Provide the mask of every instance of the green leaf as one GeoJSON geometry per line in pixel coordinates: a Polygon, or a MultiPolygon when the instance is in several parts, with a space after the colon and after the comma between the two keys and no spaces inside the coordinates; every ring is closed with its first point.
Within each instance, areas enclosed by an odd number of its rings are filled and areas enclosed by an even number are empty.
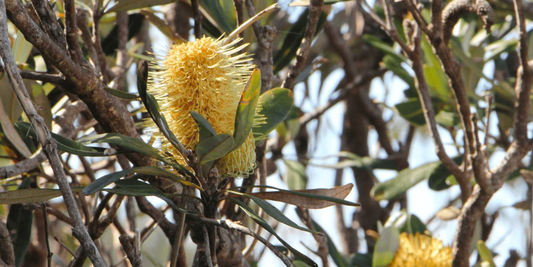
{"type": "Polygon", "coordinates": [[[401,116],[415,126],[422,126],[426,124],[425,120],[422,107],[419,98],[411,98],[404,102],[394,105],[400,115],[401,116]]]}
{"type": "Polygon", "coordinates": [[[319,234],[319,233],[300,226],[293,221],[287,217],[279,210],[275,207],[266,201],[262,199],[249,194],[245,194],[238,191],[227,190],[227,192],[251,198],[259,207],[273,218],[282,223],[289,226],[297,229],[303,231],[309,232],[315,234],[319,234]]]}
{"type": "MultiPolygon", "coordinates": [[[[33,188],[29,189],[22,189],[0,193],[0,204],[18,204],[31,203],[44,202],[57,197],[61,197],[61,193],[59,189],[46,189],[33,188]]],[[[75,187],[70,189],[74,192],[81,192],[83,188],[75,187]]]]}
{"type": "MultiPolygon", "coordinates": [[[[452,175],[448,170],[443,164],[440,164],[433,172],[429,178],[428,181],[428,185],[432,190],[439,191],[447,189],[451,186],[450,181],[450,175],[452,175]]],[[[456,164],[460,165],[463,161],[464,155],[460,155],[452,159],[456,164]]]]}
{"type": "Polygon", "coordinates": [[[361,157],[355,154],[345,151],[341,151],[340,153],[331,156],[314,158],[306,164],[313,166],[325,168],[340,169],[351,167],[352,168],[380,169],[384,169],[397,170],[397,161],[388,159],[374,159],[370,157],[361,157]],[[340,160],[335,164],[320,164],[314,163],[311,161],[318,159],[323,159],[330,158],[333,157],[346,157],[346,160],[340,160]]]}
{"type": "Polygon", "coordinates": [[[118,0],[118,3],[116,4],[105,12],[106,13],[122,11],[126,11],[134,9],[138,9],[141,8],[167,4],[174,2],[174,0],[118,0]]]}
{"type": "Polygon", "coordinates": [[[386,43],[384,41],[373,35],[367,34],[363,34],[363,39],[371,45],[375,47],[385,54],[395,58],[397,60],[402,62],[406,62],[407,60],[404,56],[396,52],[393,47],[386,43]]]}
{"type": "Polygon", "coordinates": [[[123,99],[133,100],[134,99],[138,99],[139,97],[138,95],[129,93],[111,88],[107,87],[103,88],[110,94],[123,99]]]}
{"type": "Polygon", "coordinates": [[[296,161],[288,160],[283,160],[286,167],[286,171],[284,176],[284,180],[285,180],[290,190],[301,190],[306,188],[308,178],[305,173],[305,166],[301,163],[296,161]]]}
{"type": "Polygon", "coordinates": [[[138,62],[137,77],[137,82],[139,95],[149,114],[152,119],[158,127],[160,131],[167,139],[183,156],[187,155],[187,151],[185,147],[181,144],[173,132],[169,129],[168,124],[164,116],[160,113],[159,106],[154,96],[148,93],[147,89],[148,69],[148,64],[146,60],[142,60],[138,62]]]}
{"type": "Polygon", "coordinates": [[[416,215],[410,214],[406,214],[406,219],[404,224],[400,225],[395,225],[399,230],[401,232],[405,232],[413,235],[417,233],[423,234],[427,231],[427,227],[426,226],[416,215]]]}
{"type": "Polygon", "coordinates": [[[434,162],[428,163],[413,169],[405,169],[399,172],[396,177],[383,183],[378,184],[373,187],[372,191],[372,195],[378,200],[390,200],[395,198],[405,193],[409,189],[423,180],[428,179],[432,176],[436,176],[439,178],[443,176],[447,177],[450,174],[443,173],[441,168],[442,164],[439,160],[434,162]]]}
{"type": "Polygon", "coordinates": [[[183,184],[183,185],[193,187],[197,189],[202,190],[199,186],[188,181],[173,173],[160,168],[156,166],[143,166],[139,167],[135,167],[131,169],[127,170],[123,170],[103,176],[90,184],[81,192],[86,195],[90,195],[97,192],[112,183],[116,183],[121,178],[131,173],[135,173],[154,176],[157,176],[161,178],[165,178],[170,180],[176,182],[183,184]]]}
{"type": "Polygon", "coordinates": [[[503,39],[500,39],[490,44],[485,47],[485,51],[487,54],[487,56],[490,52],[490,56],[484,61],[486,62],[490,61],[497,57],[498,57],[503,53],[513,51],[515,50],[518,44],[518,40],[516,39],[507,40],[503,39]]]}
{"type": "Polygon", "coordinates": [[[396,252],[399,247],[399,232],[397,228],[393,227],[389,227],[384,229],[383,229],[377,242],[374,251],[372,265],[374,267],[387,267],[392,261],[396,252]]]}
{"type": "MultiPolygon", "coordinates": [[[[488,266],[492,267],[496,267],[496,266],[493,260],[493,254],[491,250],[486,246],[483,240],[478,240],[477,245],[478,252],[480,256],[484,263],[486,262],[489,264],[488,266]]],[[[487,265],[483,265],[483,266],[487,266],[487,265]]]]}
{"type": "MultiPolygon", "coordinates": [[[[81,156],[95,156],[93,157],[107,156],[105,152],[107,150],[104,148],[94,147],[90,147],[86,146],[62,136],[51,132],[52,137],[57,141],[57,148],[62,151],[81,156]]],[[[23,122],[16,122],[15,127],[21,131],[30,135],[35,138],[37,137],[34,130],[29,123],[23,122]]]]}
{"type": "Polygon", "coordinates": [[[213,136],[205,139],[199,142],[196,147],[196,153],[198,158],[198,162],[202,165],[208,162],[214,161],[221,158],[225,156],[230,152],[234,142],[232,136],[228,134],[222,133],[213,136]]]}
{"type": "Polygon", "coordinates": [[[235,121],[235,125],[233,135],[234,140],[232,150],[236,149],[242,145],[248,137],[252,129],[253,124],[254,120],[255,111],[259,97],[261,89],[261,73],[259,69],[255,69],[252,74],[245,87],[238,105],[237,110],[235,121]]]}
{"type": "Polygon", "coordinates": [[[158,150],[140,140],[140,139],[128,136],[123,135],[118,133],[109,133],[103,135],[91,142],[94,143],[107,143],[111,145],[116,145],[127,149],[136,152],[153,157],[158,158],[162,158],[158,150]]]}
{"type": "Polygon", "coordinates": [[[273,228],[263,219],[254,212],[249,206],[242,202],[236,199],[230,199],[233,201],[251,218],[259,225],[272,234],[288,249],[304,262],[311,266],[318,267],[316,263],[308,257],[291,246],[277,234],[273,228]]]}
{"type": "Polygon", "coordinates": [[[198,213],[185,210],[180,208],[161,191],[157,188],[149,184],[140,181],[135,179],[126,179],[115,182],[116,186],[115,188],[107,189],[105,191],[115,194],[119,195],[134,196],[154,196],[159,198],[163,200],[168,204],[174,209],[182,213],[189,214],[196,214],[198,213]]]}
{"type": "Polygon", "coordinates": [[[200,141],[204,140],[206,138],[216,135],[216,133],[214,129],[210,123],[200,114],[194,111],[190,111],[190,113],[193,118],[196,122],[199,128],[199,133],[200,141]]]}
{"type": "Polygon", "coordinates": [[[351,266],[358,267],[372,267],[372,265],[373,255],[370,253],[361,254],[363,253],[357,253],[352,257],[350,262],[351,264],[351,266]]]}
{"type": "Polygon", "coordinates": [[[232,1],[222,0],[200,0],[201,5],[213,19],[224,32],[229,33],[233,31],[236,27],[237,23],[236,12],[232,1]]]}
{"type": "Polygon", "coordinates": [[[259,97],[258,108],[260,111],[255,114],[253,131],[254,137],[257,140],[265,139],[271,131],[275,129],[279,124],[285,120],[294,105],[294,100],[292,92],[290,90],[283,88],[274,88],[264,93],[259,97]]]}
{"type": "Polygon", "coordinates": [[[129,170],[124,170],[105,175],[97,179],[93,182],[83,189],[82,193],[85,195],[90,195],[95,193],[101,190],[110,184],[115,182],[126,175],[134,171],[134,169],[127,169],[129,170]]]}

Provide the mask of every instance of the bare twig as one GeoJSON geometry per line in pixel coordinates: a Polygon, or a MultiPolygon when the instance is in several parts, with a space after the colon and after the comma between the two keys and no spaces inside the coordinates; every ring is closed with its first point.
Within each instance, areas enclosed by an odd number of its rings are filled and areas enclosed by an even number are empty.
{"type": "Polygon", "coordinates": [[[72,59],[76,62],[82,65],[88,65],[84,57],[80,46],[78,40],[78,30],[76,13],[76,9],[75,5],[74,0],[64,0],[65,15],[66,33],[66,38],[68,46],[68,50],[72,59]]]}
{"type": "Polygon", "coordinates": [[[6,6],[4,0],[0,0],[0,38],[1,42],[0,51],[0,55],[4,63],[6,72],[19,101],[28,117],[32,123],[38,138],[50,162],[50,164],[58,181],[58,184],[68,211],[73,223],[72,233],[80,242],[82,246],[86,249],[91,260],[95,266],[107,266],[102,258],[84,225],[73,194],[71,190],[59,157],[55,141],[52,137],[43,119],[37,112],[20,75],[11,51],[7,27],[7,23],[6,6]]]}
{"type": "Polygon", "coordinates": [[[295,64],[291,66],[287,76],[283,83],[281,87],[285,88],[292,89],[295,81],[303,67],[307,59],[308,54],[313,40],[316,32],[317,24],[319,19],[323,4],[323,0],[311,0],[310,2],[306,28],[304,34],[300,47],[297,52],[295,64]]]}
{"type": "Polygon", "coordinates": [[[182,240],[185,229],[185,224],[186,214],[180,214],[180,219],[178,228],[174,241],[172,248],[171,258],[171,262],[170,266],[172,267],[176,266],[177,267],[179,253],[182,240]]]}
{"type": "Polygon", "coordinates": [[[47,159],[46,153],[41,149],[37,150],[31,157],[25,160],[19,162],[13,165],[2,167],[0,167],[0,179],[12,177],[32,170],[39,166],[41,163],[47,159]]]}
{"type": "Polygon", "coordinates": [[[43,202],[41,205],[43,215],[44,225],[44,230],[46,243],[47,253],[48,267],[49,267],[53,266],[51,265],[53,254],[51,251],[50,247],[48,230],[48,226],[47,209],[45,204],[43,202]]]}
{"type": "Polygon", "coordinates": [[[141,267],[142,265],[142,260],[141,256],[140,251],[138,251],[134,245],[135,239],[136,238],[131,238],[127,235],[121,235],[119,238],[120,243],[121,243],[126,254],[130,262],[133,267],[141,267]]]}

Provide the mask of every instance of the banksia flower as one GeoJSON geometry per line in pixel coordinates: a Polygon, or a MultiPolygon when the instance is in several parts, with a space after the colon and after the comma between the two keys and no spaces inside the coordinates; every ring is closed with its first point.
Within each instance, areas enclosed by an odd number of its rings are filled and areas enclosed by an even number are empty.
{"type": "Polygon", "coordinates": [[[453,261],[452,250],[450,247],[444,247],[441,241],[432,237],[418,233],[414,235],[405,233],[400,234],[400,242],[399,247],[392,262],[388,267],[416,267],[420,266],[431,267],[445,267],[452,266],[452,259],[453,261]]]}
{"type": "MultiPolygon", "coordinates": [[[[204,37],[191,42],[173,45],[164,58],[156,58],[153,63],[154,71],[150,73],[149,89],[155,96],[160,106],[161,112],[166,118],[170,129],[187,149],[194,149],[199,140],[199,133],[197,124],[190,114],[190,111],[195,111],[205,117],[213,127],[217,133],[233,134],[236,112],[241,95],[253,69],[249,56],[244,53],[239,53],[246,45],[235,47],[239,40],[234,41],[224,44],[226,40],[204,37]]],[[[216,166],[221,176],[247,177],[255,169],[255,143],[251,132],[247,139],[241,146],[218,161],[216,166]]],[[[163,144],[163,148],[175,156],[181,158],[178,152],[169,144],[163,144]]]]}

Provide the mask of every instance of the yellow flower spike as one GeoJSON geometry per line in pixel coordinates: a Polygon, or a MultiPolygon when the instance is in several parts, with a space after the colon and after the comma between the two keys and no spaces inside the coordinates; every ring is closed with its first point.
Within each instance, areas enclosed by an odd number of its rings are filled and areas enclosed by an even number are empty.
{"type": "MultiPolygon", "coordinates": [[[[193,150],[199,141],[199,134],[197,124],[190,114],[190,111],[195,111],[207,119],[217,133],[233,134],[236,112],[242,92],[252,72],[254,66],[249,63],[252,59],[245,53],[240,53],[247,45],[235,46],[241,39],[237,39],[229,42],[225,39],[214,39],[207,36],[193,41],[172,46],[164,58],[155,59],[152,65],[155,71],[150,72],[149,91],[154,94],[160,106],[161,112],[166,118],[170,129],[187,149],[193,150]]],[[[243,145],[227,155],[216,164],[221,176],[247,177],[255,168],[255,143],[251,132],[243,145]]],[[[162,148],[179,158],[179,153],[169,144],[165,143],[162,148]]]]}
{"type": "Polygon", "coordinates": [[[392,262],[388,267],[445,267],[452,266],[453,255],[451,247],[445,247],[439,239],[435,239],[430,236],[417,233],[415,235],[404,233],[400,234],[400,242],[399,247],[392,262]]]}

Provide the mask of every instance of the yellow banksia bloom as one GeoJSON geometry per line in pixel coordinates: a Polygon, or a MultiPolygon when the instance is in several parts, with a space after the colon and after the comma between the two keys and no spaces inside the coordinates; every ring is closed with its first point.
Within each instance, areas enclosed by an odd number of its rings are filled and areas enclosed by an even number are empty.
{"type": "MultiPolygon", "coordinates": [[[[250,63],[251,59],[246,53],[241,52],[247,45],[236,46],[240,39],[225,43],[225,38],[215,39],[208,37],[204,37],[194,41],[173,45],[164,57],[155,59],[152,65],[154,71],[150,72],[149,91],[154,94],[160,106],[161,112],[166,118],[170,129],[187,149],[193,150],[199,141],[199,133],[197,124],[190,114],[190,111],[195,111],[205,117],[213,127],[217,134],[222,133],[233,134],[236,112],[242,92],[252,72],[254,66],[250,63]]],[[[215,164],[221,176],[246,177],[253,172],[256,163],[255,152],[255,143],[251,132],[245,142],[237,149],[227,155],[215,164]]],[[[164,143],[162,148],[178,158],[181,158],[178,151],[174,149],[170,143],[164,143]]]]}
{"type": "Polygon", "coordinates": [[[415,235],[404,233],[400,234],[400,242],[399,247],[392,262],[388,267],[445,267],[452,266],[453,255],[451,247],[445,247],[440,240],[424,234],[416,233],[415,235]]]}

